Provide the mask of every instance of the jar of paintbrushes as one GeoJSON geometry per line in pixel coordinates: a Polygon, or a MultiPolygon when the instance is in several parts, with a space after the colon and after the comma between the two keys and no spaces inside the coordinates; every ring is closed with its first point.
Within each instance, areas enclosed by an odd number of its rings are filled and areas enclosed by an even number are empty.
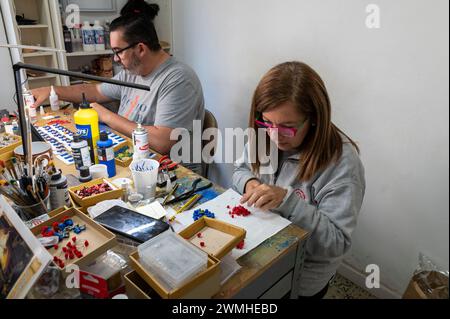
{"type": "Polygon", "coordinates": [[[48,156],[42,156],[35,159],[32,166],[25,164],[13,157],[7,162],[0,161],[0,194],[4,196],[12,202],[12,206],[22,220],[26,221],[47,213],[49,210],[49,185],[51,173],[56,170],[52,162],[48,162],[48,156]]]}

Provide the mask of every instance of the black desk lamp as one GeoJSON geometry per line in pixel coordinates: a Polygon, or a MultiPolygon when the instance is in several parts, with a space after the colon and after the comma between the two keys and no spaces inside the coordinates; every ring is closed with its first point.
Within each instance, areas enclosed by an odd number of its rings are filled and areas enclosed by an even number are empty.
{"type": "Polygon", "coordinates": [[[25,158],[29,156],[32,157],[32,149],[28,150],[28,145],[32,145],[27,142],[28,137],[26,131],[26,119],[22,91],[20,70],[22,69],[38,71],[54,74],[68,76],[80,79],[92,80],[104,83],[108,83],[116,85],[150,91],[150,87],[138,84],[124,82],[113,79],[96,76],[82,73],[62,70],[47,67],[19,62],[13,65],[15,84],[18,106],[19,122],[21,123],[20,127],[20,131],[22,139],[22,144],[25,158]]]}

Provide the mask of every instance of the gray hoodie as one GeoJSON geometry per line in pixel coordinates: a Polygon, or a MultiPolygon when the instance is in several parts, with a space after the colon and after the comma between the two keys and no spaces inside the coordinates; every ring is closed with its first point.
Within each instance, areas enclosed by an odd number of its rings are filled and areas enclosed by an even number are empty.
{"type": "MultiPolygon", "coordinates": [[[[346,252],[351,248],[351,235],[356,225],[358,215],[362,204],[365,191],[365,185],[364,168],[354,147],[349,143],[344,143],[342,155],[338,161],[331,164],[325,170],[318,173],[309,181],[301,182],[296,178],[301,154],[297,153],[290,156],[279,156],[279,170],[274,174],[267,174],[259,176],[259,181],[266,184],[279,186],[288,190],[287,194],[280,206],[272,211],[288,219],[301,228],[310,232],[310,237],[306,244],[306,251],[304,265],[300,280],[300,296],[311,296],[323,289],[336,272],[346,252]]],[[[252,173],[248,158],[248,145],[244,151],[243,158],[235,164],[235,168],[233,176],[233,188],[242,194],[247,181],[257,177],[252,173]]]]}

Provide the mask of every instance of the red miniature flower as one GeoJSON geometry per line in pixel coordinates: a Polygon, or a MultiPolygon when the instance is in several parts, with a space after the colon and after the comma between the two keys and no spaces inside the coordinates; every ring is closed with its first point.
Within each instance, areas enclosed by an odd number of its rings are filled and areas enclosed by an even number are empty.
{"type": "Polygon", "coordinates": [[[205,243],[202,241],[201,243],[200,241],[200,246],[203,247],[205,247],[205,243]]]}

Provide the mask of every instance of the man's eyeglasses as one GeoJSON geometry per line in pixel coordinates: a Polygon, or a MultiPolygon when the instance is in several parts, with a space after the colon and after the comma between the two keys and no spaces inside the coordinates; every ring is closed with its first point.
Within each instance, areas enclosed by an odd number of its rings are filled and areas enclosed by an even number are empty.
{"type": "Polygon", "coordinates": [[[136,43],[132,44],[124,48],[118,49],[112,49],[114,55],[119,59],[121,59],[119,55],[121,53],[135,46],[140,43],[136,43]]]}
{"type": "Polygon", "coordinates": [[[264,128],[269,131],[270,130],[277,130],[279,135],[291,138],[295,136],[299,130],[301,130],[305,124],[307,120],[303,121],[297,128],[281,126],[276,126],[270,122],[262,120],[256,120],[255,123],[258,127],[263,128],[264,128]]]}

